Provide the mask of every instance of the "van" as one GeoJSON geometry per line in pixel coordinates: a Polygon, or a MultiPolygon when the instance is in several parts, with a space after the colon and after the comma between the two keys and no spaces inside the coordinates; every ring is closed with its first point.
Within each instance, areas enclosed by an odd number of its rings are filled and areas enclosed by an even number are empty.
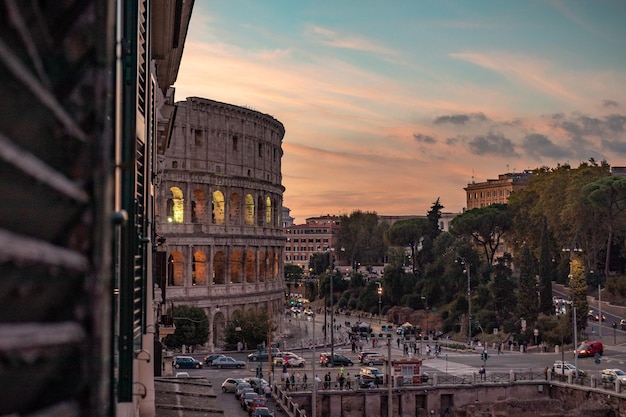
{"type": "Polygon", "coordinates": [[[597,341],[584,341],[576,350],[578,357],[592,357],[597,354],[602,355],[603,353],[603,346],[601,342],[597,341]]]}

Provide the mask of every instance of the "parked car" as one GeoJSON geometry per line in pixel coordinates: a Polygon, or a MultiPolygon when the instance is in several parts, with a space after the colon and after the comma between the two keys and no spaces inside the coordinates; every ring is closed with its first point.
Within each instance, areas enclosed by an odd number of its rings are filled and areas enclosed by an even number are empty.
{"type": "Polygon", "coordinates": [[[254,388],[247,382],[242,382],[237,385],[237,387],[235,393],[235,398],[238,399],[246,392],[254,392],[254,388]]]}
{"type": "Polygon", "coordinates": [[[254,392],[247,392],[243,394],[240,398],[241,407],[245,410],[248,411],[249,403],[254,399],[260,396],[259,395],[259,394],[253,391],[254,392]]]}
{"type": "Polygon", "coordinates": [[[621,330],[626,330],[626,319],[621,319],[619,325],[621,330]]]}
{"type": "Polygon", "coordinates": [[[190,356],[177,356],[173,358],[172,366],[177,369],[182,368],[199,369],[203,367],[203,363],[190,356]]]}
{"type": "Polygon", "coordinates": [[[429,378],[429,374],[426,371],[422,371],[420,375],[421,375],[421,382],[423,383],[428,382],[429,378]]]}
{"type": "Polygon", "coordinates": [[[385,356],[380,353],[372,353],[374,354],[369,354],[363,359],[362,363],[367,365],[371,367],[371,366],[378,365],[384,365],[386,360],[385,356]]]}
{"type": "Polygon", "coordinates": [[[575,350],[579,357],[584,357],[595,356],[596,354],[603,355],[603,344],[598,341],[585,341],[575,350]]]}
{"type": "Polygon", "coordinates": [[[601,373],[601,378],[602,382],[610,382],[612,383],[617,381],[621,384],[626,384],[626,373],[620,369],[604,369],[601,373]]]}
{"type": "Polygon", "coordinates": [[[239,383],[243,382],[243,379],[237,378],[226,378],[223,382],[221,386],[223,392],[226,393],[235,393],[239,384],[239,383]]]}
{"type": "Polygon", "coordinates": [[[219,369],[224,368],[243,368],[247,365],[244,361],[236,360],[234,358],[227,356],[217,358],[212,361],[212,366],[219,369]]]}
{"type": "MultiPolygon", "coordinates": [[[[573,365],[567,362],[557,361],[554,364],[552,369],[554,374],[557,376],[560,375],[567,375],[565,376],[571,375],[575,376],[576,374],[577,368],[573,365]]],[[[585,370],[578,369],[578,376],[586,376],[585,370]]]]}
{"type": "Polygon", "coordinates": [[[247,402],[247,407],[246,411],[251,415],[255,408],[260,407],[266,407],[267,405],[267,401],[265,397],[263,396],[258,396],[254,398],[248,403],[247,402]]]}
{"type": "Polygon", "coordinates": [[[265,407],[256,407],[251,413],[251,417],[274,417],[274,415],[270,410],[269,408],[265,407]]]}
{"type": "Polygon", "coordinates": [[[209,355],[203,358],[204,364],[208,366],[212,365],[212,361],[217,358],[226,356],[222,354],[209,354],[209,355]]]}
{"type": "Polygon", "coordinates": [[[332,355],[332,362],[330,353],[323,353],[320,355],[320,359],[319,363],[323,366],[353,366],[353,362],[348,358],[342,355],[336,354],[332,355]]]}
{"type": "MultiPolygon", "coordinates": [[[[252,353],[251,353],[247,356],[249,361],[268,361],[268,357],[269,357],[267,348],[263,350],[258,350],[252,353]]],[[[276,356],[280,351],[280,350],[276,348],[272,348],[271,355],[272,353],[272,357],[276,356]]]]}
{"type": "Polygon", "coordinates": [[[248,377],[244,379],[258,394],[262,394],[265,386],[269,384],[266,380],[261,378],[255,377],[248,377]]]}

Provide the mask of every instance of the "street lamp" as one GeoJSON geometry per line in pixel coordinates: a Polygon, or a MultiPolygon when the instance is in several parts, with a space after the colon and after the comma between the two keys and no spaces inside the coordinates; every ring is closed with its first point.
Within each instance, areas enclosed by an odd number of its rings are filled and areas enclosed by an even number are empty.
{"type": "Polygon", "coordinates": [[[381,313],[382,295],[382,284],[379,282],[377,282],[378,287],[377,290],[378,296],[379,314],[379,325],[381,322],[381,313]]]}
{"type": "Polygon", "coordinates": [[[472,332],[471,307],[471,274],[470,269],[471,265],[462,257],[458,257],[456,261],[457,262],[466,267],[464,271],[467,275],[467,290],[468,312],[468,339],[471,343],[472,332]]]}

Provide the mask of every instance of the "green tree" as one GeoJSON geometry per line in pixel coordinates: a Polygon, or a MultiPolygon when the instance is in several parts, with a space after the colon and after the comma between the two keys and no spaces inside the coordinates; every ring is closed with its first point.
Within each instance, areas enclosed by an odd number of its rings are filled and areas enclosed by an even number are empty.
{"type": "Polygon", "coordinates": [[[291,264],[285,264],[284,267],[285,282],[288,288],[288,293],[291,294],[292,292],[292,287],[296,288],[300,287],[303,275],[303,269],[299,265],[291,264]]]}
{"type": "Polygon", "coordinates": [[[626,211],[626,178],[610,176],[598,180],[588,184],[583,188],[583,192],[591,203],[591,205],[599,210],[604,214],[606,229],[606,251],[604,267],[605,276],[610,275],[610,263],[611,247],[613,243],[614,233],[616,224],[626,211]]]}
{"type": "Polygon", "coordinates": [[[511,216],[505,204],[493,204],[486,207],[472,209],[454,218],[451,223],[451,232],[459,236],[469,237],[471,240],[482,248],[489,268],[493,265],[495,255],[502,242],[502,238],[511,227],[512,223],[511,216]]]}
{"type": "Polygon", "coordinates": [[[554,277],[554,272],[552,258],[550,254],[549,235],[547,224],[547,221],[544,217],[541,239],[541,248],[539,264],[540,288],[539,286],[540,296],[540,304],[539,308],[541,313],[548,315],[550,315],[554,313],[552,289],[552,281],[554,277]]]}
{"type": "Polygon", "coordinates": [[[382,236],[385,226],[379,224],[379,220],[378,215],[374,212],[364,212],[357,210],[350,214],[341,216],[337,240],[341,253],[339,256],[345,256],[355,270],[359,263],[363,265],[381,264],[386,250],[382,236]]]}
{"type": "Polygon", "coordinates": [[[570,265],[569,288],[570,298],[574,307],[576,307],[576,321],[578,330],[581,331],[587,326],[587,320],[588,304],[586,295],[587,293],[587,287],[582,256],[577,253],[579,252],[570,252],[571,256],[570,265]]]}
{"type": "Polygon", "coordinates": [[[243,312],[237,310],[233,315],[231,319],[228,323],[225,330],[225,342],[230,345],[235,345],[240,341],[247,344],[249,347],[254,348],[260,344],[268,341],[268,332],[276,330],[275,325],[269,320],[267,311],[263,310],[247,310],[243,312]]]}
{"type": "Polygon", "coordinates": [[[208,340],[209,332],[208,318],[202,309],[195,307],[183,305],[178,305],[173,307],[173,314],[175,329],[174,334],[168,335],[164,340],[164,344],[171,348],[180,348],[184,345],[191,346],[203,344],[208,340]]]}
{"type": "Polygon", "coordinates": [[[492,270],[491,292],[493,299],[492,304],[497,316],[501,321],[508,319],[513,315],[516,302],[515,295],[515,284],[512,278],[512,272],[510,266],[512,260],[510,255],[506,255],[497,259],[496,264],[492,270]]]}
{"type": "Polygon", "coordinates": [[[387,239],[391,245],[403,247],[409,247],[411,251],[412,269],[414,274],[418,275],[420,268],[418,264],[417,250],[425,236],[427,236],[429,228],[428,220],[423,218],[415,218],[395,222],[387,232],[387,239]]]}
{"type": "Polygon", "coordinates": [[[529,246],[523,246],[520,258],[520,272],[519,283],[517,293],[517,317],[525,319],[534,324],[538,315],[538,302],[536,292],[536,288],[535,267],[534,269],[535,260],[530,251],[529,246]]]}

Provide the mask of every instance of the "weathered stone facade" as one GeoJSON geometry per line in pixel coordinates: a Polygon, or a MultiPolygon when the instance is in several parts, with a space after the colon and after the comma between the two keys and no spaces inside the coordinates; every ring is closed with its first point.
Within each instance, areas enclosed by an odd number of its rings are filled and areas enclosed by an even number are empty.
{"type": "Polygon", "coordinates": [[[224,329],[234,312],[252,309],[268,309],[273,315],[281,311],[284,296],[283,259],[284,242],[281,219],[283,192],[281,171],[282,143],[285,132],[283,125],[271,116],[246,108],[195,97],[177,103],[171,138],[158,162],[160,180],[157,196],[157,236],[166,240],[157,249],[157,275],[161,277],[161,287],[165,289],[165,303],[183,304],[204,308],[210,321],[211,336],[207,346],[211,349],[223,344],[224,329]]]}

